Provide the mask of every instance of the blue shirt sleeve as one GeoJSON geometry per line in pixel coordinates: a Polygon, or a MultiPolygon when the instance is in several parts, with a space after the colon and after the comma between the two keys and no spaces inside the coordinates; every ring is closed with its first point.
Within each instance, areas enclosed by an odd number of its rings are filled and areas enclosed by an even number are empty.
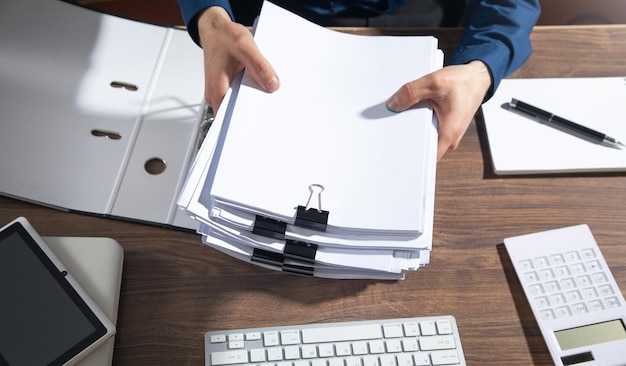
{"type": "Polygon", "coordinates": [[[228,0],[176,0],[179,4],[183,18],[189,34],[196,44],[200,45],[199,35],[197,25],[197,17],[201,14],[202,10],[212,6],[219,6],[225,9],[233,20],[234,18],[230,4],[228,0]]]}
{"type": "Polygon", "coordinates": [[[465,29],[460,42],[450,60],[448,64],[455,65],[464,64],[475,60],[479,60],[485,63],[490,71],[492,79],[492,85],[484,100],[488,100],[493,94],[503,78],[509,75],[521,67],[530,55],[532,50],[529,36],[540,14],[539,0],[502,0],[498,1],[472,0],[469,4],[465,18],[465,29]]]}

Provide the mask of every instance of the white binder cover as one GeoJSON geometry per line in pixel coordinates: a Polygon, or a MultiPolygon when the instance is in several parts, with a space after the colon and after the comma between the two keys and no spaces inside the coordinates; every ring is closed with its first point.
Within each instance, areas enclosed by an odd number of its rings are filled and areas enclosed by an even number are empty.
{"type": "Polygon", "coordinates": [[[266,1],[255,29],[255,40],[281,78],[281,88],[271,95],[260,90],[245,72],[232,112],[222,149],[216,152],[217,166],[213,180],[201,199],[202,203],[236,207],[288,222],[293,222],[296,206],[306,204],[310,195],[309,186],[318,184],[324,187],[321,197],[321,209],[330,212],[327,232],[359,232],[416,237],[424,231],[426,196],[429,184],[434,184],[427,166],[437,158],[426,153],[434,138],[432,118],[433,112],[427,103],[402,113],[393,113],[385,107],[385,100],[404,83],[433,71],[437,41],[432,37],[375,37],[348,35],[317,26],[266,1]]]}
{"type": "Polygon", "coordinates": [[[0,123],[3,129],[0,135],[0,194],[68,210],[195,229],[197,224],[176,209],[175,202],[195,151],[203,91],[202,50],[191,41],[184,30],[163,27],[103,14],[58,0],[2,0],[0,5],[0,123]],[[160,174],[150,174],[144,166],[152,158],[165,162],[165,170],[160,174]]]}
{"type": "Polygon", "coordinates": [[[523,115],[502,108],[514,98],[579,124],[611,136],[622,142],[626,141],[626,123],[623,122],[626,115],[626,79],[622,77],[606,77],[604,78],[587,78],[507,79],[503,81],[492,99],[483,105],[483,113],[494,172],[501,175],[514,174],[525,174],[622,171],[626,170],[626,151],[593,143],[539,122],[523,115]]]}

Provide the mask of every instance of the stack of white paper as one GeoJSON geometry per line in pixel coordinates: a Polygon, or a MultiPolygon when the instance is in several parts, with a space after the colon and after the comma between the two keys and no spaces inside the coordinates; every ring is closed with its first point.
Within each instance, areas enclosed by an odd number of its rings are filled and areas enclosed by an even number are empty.
{"type": "Polygon", "coordinates": [[[232,85],[194,163],[178,201],[179,206],[201,223],[199,231],[207,244],[233,256],[270,268],[320,277],[402,279],[406,271],[416,269],[428,263],[432,242],[437,133],[433,111],[427,103],[401,113],[389,112],[384,102],[403,84],[441,67],[442,57],[434,37],[371,37],[345,34],[320,27],[266,1],[255,27],[255,40],[280,77],[282,87],[272,95],[261,91],[245,71],[232,85]]]}

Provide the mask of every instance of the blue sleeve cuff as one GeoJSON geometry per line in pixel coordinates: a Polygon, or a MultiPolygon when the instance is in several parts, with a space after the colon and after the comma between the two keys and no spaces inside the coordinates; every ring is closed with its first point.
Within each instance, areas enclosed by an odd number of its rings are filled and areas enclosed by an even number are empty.
{"type": "Polygon", "coordinates": [[[532,48],[529,37],[540,13],[540,8],[538,0],[504,0],[492,5],[486,1],[476,0],[470,1],[468,13],[465,22],[466,27],[460,42],[448,64],[455,65],[465,64],[475,60],[480,60],[486,64],[492,77],[492,85],[485,98],[485,102],[495,93],[502,79],[511,74],[521,67],[531,54],[532,48]]]}
{"type": "Polygon", "coordinates": [[[199,15],[207,8],[213,6],[219,6],[225,9],[233,20],[234,18],[230,4],[228,0],[177,0],[179,4],[183,18],[189,34],[196,44],[200,46],[200,41],[197,23],[199,15]]]}

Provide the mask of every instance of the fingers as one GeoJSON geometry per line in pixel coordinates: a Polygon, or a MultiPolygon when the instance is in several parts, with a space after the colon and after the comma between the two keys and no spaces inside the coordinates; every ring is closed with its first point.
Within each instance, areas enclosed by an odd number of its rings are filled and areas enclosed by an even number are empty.
{"type": "Polygon", "coordinates": [[[237,47],[237,52],[235,56],[246,69],[250,75],[265,92],[274,92],[279,88],[280,84],[278,76],[267,59],[262,55],[251,35],[244,39],[239,47],[237,47]]]}
{"type": "Polygon", "coordinates": [[[247,69],[250,75],[257,83],[261,89],[267,92],[274,92],[279,88],[280,84],[277,74],[259,50],[250,31],[242,25],[232,21],[224,9],[215,6],[207,9],[200,17],[198,23],[198,28],[204,55],[205,99],[214,111],[218,110],[228,89],[237,75],[243,68],[247,69]]]}

